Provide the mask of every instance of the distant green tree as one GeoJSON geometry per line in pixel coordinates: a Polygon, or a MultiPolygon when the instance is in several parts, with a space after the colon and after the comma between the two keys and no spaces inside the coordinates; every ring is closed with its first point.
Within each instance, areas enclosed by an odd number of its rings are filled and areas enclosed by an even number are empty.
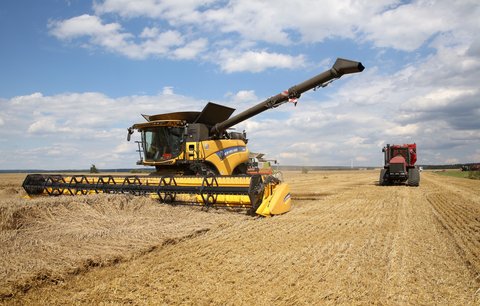
{"type": "Polygon", "coordinates": [[[308,169],[306,167],[302,167],[301,173],[303,174],[307,174],[308,173],[308,169]]]}
{"type": "Polygon", "coordinates": [[[99,172],[95,165],[93,163],[90,168],[90,173],[98,173],[99,172]]]}

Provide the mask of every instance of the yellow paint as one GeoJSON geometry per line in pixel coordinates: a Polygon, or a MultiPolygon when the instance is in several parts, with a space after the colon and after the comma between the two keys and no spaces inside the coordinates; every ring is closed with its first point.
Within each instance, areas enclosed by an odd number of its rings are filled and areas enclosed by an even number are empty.
{"type": "MultiPolygon", "coordinates": [[[[62,182],[71,185],[70,191],[66,188],[60,188],[44,190],[44,195],[52,192],[56,195],[72,195],[95,194],[94,186],[97,184],[102,185],[108,184],[115,185],[128,185],[128,181],[133,184],[137,184],[153,186],[160,186],[162,177],[140,176],[111,177],[105,176],[87,176],[83,178],[76,177],[76,181],[73,177],[68,176],[64,176],[62,182]],[[75,183],[92,185],[92,189],[74,189],[75,183]]],[[[291,207],[291,199],[288,185],[285,183],[277,183],[271,182],[264,185],[264,195],[261,203],[256,211],[257,215],[268,216],[282,214],[289,211],[291,207]]],[[[234,208],[251,208],[252,204],[248,195],[244,194],[238,195],[221,194],[213,193],[210,195],[204,193],[204,198],[210,196],[209,202],[213,206],[224,206],[234,208]]],[[[217,176],[209,179],[208,183],[213,186],[228,187],[238,187],[249,188],[252,177],[247,176],[217,176]]],[[[183,186],[196,187],[204,185],[204,177],[175,177],[176,186],[183,186]]],[[[194,194],[183,194],[177,193],[175,196],[175,201],[191,203],[195,203],[198,205],[205,205],[204,201],[200,193],[194,194]]],[[[152,192],[147,195],[153,198],[160,198],[156,192],[152,192]]],[[[167,185],[171,183],[167,177],[162,185],[167,185]]],[[[160,194],[165,197],[164,193],[160,194]]]]}
{"type": "Polygon", "coordinates": [[[227,140],[223,139],[221,140],[212,140],[197,142],[187,142],[185,145],[185,152],[180,153],[180,155],[170,160],[160,161],[144,161],[143,163],[150,166],[161,165],[172,165],[181,160],[204,160],[211,165],[215,167],[220,175],[232,175],[235,168],[239,166],[240,164],[248,162],[249,151],[245,143],[241,140],[227,140]],[[245,148],[245,151],[236,152],[229,155],[222,159],[216,153],[226,149],[240,147],[245,148]]]}
{"type": "Polygon", "coordinates": [[[267,216],[286,213],[291,209],[291,197],[288,184],[284,183],[279,183],[281,184],[276,185],[274,189],[270,189],[270,186],[267,186],[266,190],[265,194],[264,199],[259,207],[256,212],[258,214],[263,216],[267,216]]]}

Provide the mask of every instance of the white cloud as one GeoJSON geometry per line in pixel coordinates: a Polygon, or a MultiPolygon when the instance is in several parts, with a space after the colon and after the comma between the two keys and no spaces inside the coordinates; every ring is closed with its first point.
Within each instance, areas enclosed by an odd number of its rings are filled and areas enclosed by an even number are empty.
{"type": "Polygon", "coordinates": [[[429,111],[435,110],[442,109],[451,105],[453,101],[469,96],[473,96],[477,94],[479,90],[464,88],[437,88],[423,96],[420,95],[415,97],[415,99],[407,102],[404,109],[414,110],[429,111]]]}
{"type": "Polygon", "coordinates": [[[367,33],[366,38],[371,41],[377,46],[382,47],[388,47],[408,51],[412,51],[420,47],[428,38],[437,33],[450,30],[456,19],[452,15],[453,10],[447,10],[441,5],[436,4],[433,2],[424,1],[401,5],[395,8],[373,16],[362,29],[367,33]]]}
{"type": "Polygon", "coordinates": [[[94,5],[96,13],[100,15],[108,13],[130,18],[141,17],[166,20],[172,25],[194,25],[205,31],[220,31],[224,33],[236,33],[248,40],[262,41],[282,45],[286,45],[292,42],[320,42],[328,38],[339,37],[354,39],[359,35],[378,46],[410,51],[417,48],[436,33],[459,29],[460,22],[466,23],[467,28],[479,26],[475,22],[478,11],[475,1],[449,2],[414,1],[410,3],[400,3],[396,0],[374,1],[320,1],[311,0],[297,1],[294,6],[288,0],[280,0],[272,3],[250,0],[220,2],[196,0],[184,1],[161,1],[147,0],[141,1],[107,0],[94,5]]]}
{"type": "MultiPolygon", "coordinates": [[[[163,92],[155,96],[130,96],[113,99],[99,93],[70,93],[48,96],[38,93],[22,96],[13,97],[2,102],[2,117],[8,118],[9,129],[0,129],[0,138],[16,145],[7,147],[1,149],[13,156],[18,156],[17,168],[40,168],[45,169],[72,168],[86,168],[92,163],[105,165],[107,167],[135,167],[135,162],[138,158],[137,147],[134,142],[126,142],[127,128],[135,123],[144,121],[140,114],[157,114],[161,108],[162,112],[171,112],[183,109],[199,111],[206,102],[176,94],[172,87],[166,87],[163,92]],[[159,101],[170,101],[167,103],[159,103],[159,101]]],[[[10,169],[11,163],[6,160],[0,160],[0,169],[10,169]]],[[[137,140],[139,135],[135,134],[133,140],[137,140]]]]}
{"type": "Polygon", "coordinates": [[[152,38],[156,37],[160,34],[160,30],[156,27],[147,27],[143,29],[140,35],[141,38],[152,38]]]}
{"type": "Polygon", "coordinates": [[[129,153],[132,151],[132,147],[126,142],[122,143],[121,143],[116,146],[112,153],[118,154],[122,154],[129,153]]]}
{"type": "Polygon", "coordinates": [[[144,59],[150,56],[160,56],[169,58],[188,59],[196,57],[200,52],[204,51],[208,41],[205,39],[199,39],[191,41],[187,40],[180,32],[173,30],[168,30],[161,32],[158,28],[145,27],[140,34],[136,37],[132,34],[124,31],[119,23],[110,23],[106,24],[97,16],[84,15],[61,21],[51,21],[49,25],[51,34],[62,40],[70,40],[78,38],[85,38],[89,40],[87,46],[101,47],[111,52],[118,53],[133,59],[144,59]]]}
{"type": "Polygon", "coordinates": [[[56,130],[55,119],[53,118],[42,118],[35,121],[28,127],[27,132],[30,133],[38,133],[55,132],[56,130]]]}
{"type": "Polygon", "coordinates": [[[56,37],[63,40],[72,40],[72,39],[85,37],[89,38],[90,44],[94,46],[99,46],[105,48],[110,51],[117,52],[132,58],[142,58],[143,56],[137,46],[128,41],[134,37],[129,33],[122,32],[121,24],[113,23],[104,24],[99,17],[86,14],[80,16],[60,21],[51,21],[49,25],[50,33],[56,37]]]}
{"type": "Polygon", "coordinates": [[[357,136],[352,136],[354,137],[351,137],[344,142],[347,145],[356,148],[364,146],[364,142],[366,141],[366,138],[361,137],[357,136]]]}
{"type": "Polygon", "coordinates": [[[162,33],[157,33],[156,37],[151,37],[147,40],[138,45],[135,45],[142,57],[146,57],[150,55],[162,55],[167,54],[176,47],[184,45],[185,41],[180,32],[174,31],[167,31],[162,33]]]}
{"type": "Polygon", "coordinates": [[[331,85],[330,89],[339,88],[323,100],[317,100],[316,93],[308,94],[301,98],[296,110],[288,112],[288,118],[259,122],[260,118],[253,118],[245,123],[250,138],[258,140],[249,142],[254,151],[267,153],[284,164],[297,164],[304,162],[321,165],[348,165],[352,159],[363,165],[380,165],[382,161],[381,147],[387,143],[418,143],[420,163],[437,164],[445,163],[454,158],[461,162],[466,162],[477,156],[480,136],[480,105],[478,101],[479,91],[477,81],[480,77],[480,72],[472,67],[477,67],[480,57],[473,57],[468,51],[470,46],[456,43],[442,46],[438,53],[413,61],[393,74],[387,74],[378,67],[370,67],[363,73],[353,76],[346,76],[331,85]],[[468,59],[469,65],[458,65],[468,59]],[[317,143],[323,145],[311,145],[317,143]]]}
{"type": "Polygon", "coordinates": [[[305,64],[305,60],[303,55],[293,56],[282,54],[263,51],[258,52],[252,51],[248,51],[241,53],[233,53],[224,49],[220,54],[220,63],[223,71],[228,73],[245,71],[256,72],[260,72],[270,68],[277,68],[292,69],[304,66],[305,64]]]}
{"type": "Polygon", "coordinates": [[[164,87],[162,91],[162,95],[174,95],[174,92],[173,87],[169,86],[165,86],[167,87],[164,87]]]}
{"type": "MultiPolygon", "coordinates": [[[[145,59],[151,57],[160,57],[172,59],[208,61],[219,65],[223,71],[228,73],[245,71],[258,72],[271,68],[289,69],[293,67],[302,68],[308,60],[302,55],[291,55],[270,50],[280,47],[284,49],[296,43],[304,46],[338,38],[371,43],[376,47],[396,49],[411,52],[430,42],[438,42],[439,37],[450,37],[450,42],[445,41],[433,47],[439,49],[446,43],[464,43],[474,40],[478,25],[477,18],[480,13],[480,6],[474,1],[447,2],[417,1],[402,3],[396,0],[370,1],[321,1],[309,0],[297,1],[293,6],[291,1],[281,0],[271,3],[253,0],[207,1],[201,0],[173,1],[141,0],[135,1],[119,0],[94,1],[95,16],[86,14],[61,21],[51,21],[50,26],[51,34],[62,40],[87,38],[89,47],[99,47],[133,59],[145,59]],[[120,26],[127,18],[139,20],[141,16],[147,26],[138,34],[128,32],[120,26]],[[149,19],[163,27],[151,26],[149,19]],[[109,23],[108,18],[116,21],[109,23]]],[[[472,44],[469,52],[475,55],[476,45],[472,44]]]]}
{"type": "Polygon", "coordinates": [[[241,90],[236,93],[236,94],[232,96],[233,103],[237,104],[238,103],[242,103],[246,102],[251,103],[255,101],[258,101],[258,98],[253,90],[241,90]]]}
{"type": "Polygon", "coordinates": [[[207,50],[208,40],[206,39],[197,39],[186,44],[182,47],[178,48],[173,51],[173,57],[176,59],[195,59],[198,55],[207,50]]]}
{"type": "Polygon", "coordinates": [[[397,125],[386,129],[385,134],[389,136],[416,136],[419,129],[419,126],[416,124],[408,124],[408,125],[401,126],[403,125],[397,125]]]}
{"type": "Polygon", "coordinates": [[[51,29],[51,33],[58,38],[63,39],[70,39],[87,35],[97,37],[114,36],[118,36],[121,29],[121,25],[117,23],[103,24],[99,17],[86,14],[62,21],[52,21],[49,25],[51,29]]]}
{"type": "MultiPolygon", "coordinates": [[[[218,73],[261,72],[271,69],[309,69],[311,64],[306,51],[330,48],[328,42],[357,44],[362,54],[369,53],[367,70],[358,75],[345,77],[318,93],[304,95],[296,109],[286,105],[237,125],[238,130],[247,129],[252,150],[263,152],[285,164],[303,163],[322,165],[349,164],[352,159],[367,164],[381,164],[381,146],[386,143],[418,142],[420,162],[439,163],[452,159],[464,160],[478,157],[480,133],[480,106],[478,102],[480,73],[479,4],[475,1],[413,1],[405,3],[397,0],[373,1],[297,1],[294,6],[291,1],[281,0],[270,3],[250,0],[212,1],[195,0],[181,1],[143,1],[108,0],[94,2],[94,15],[85,15],[50,22],[49,32],[60,40],[137,59],[160,58],[205,61],[219,66],[218,73]],[[126,26],[134,22],[138,33],[126,26]]],[[[9,125],[9,131],[0,128],[0,138],[14,142],[31,154],[55,154],[60,148],[59,141],[70,145],[71,151],[80,154],[78,165],[89,164],[101,157],[123,166],[132,165],[137,158],[133,143],[125,143],[125,128],[141,119],[140,113],[150,114],[183,110],[201,110],[206,102],[176,94],[172,87],[164,87],[162,92],[154,96],[130,96],[112,98],[100,93],[72,93],[43,96],[40,92],[2,100],[1,125],[9,125]],[[52,144],[37,152],[34,147],[44,148],[43,143],[52,144]],[[129,144],[133,146],[131,156],[127,156],[129,144]]],[[[251,106],[260,100],[250,87],[225,96],[225,104],[251,106]]],[[[0,162],[0,169],[9,166],[0,162]]]]}
{"type": "Polygon", "coordinates": [[[123,0],[107,0],[100,2],[94,2],[94,9],[97,14],[115,13],[123,17],[138,17],[161,18],[167,18],[174,21],[178,19],[180,21],[187,22],[200,21],[200,13],[198,10],[203,9],[212,3],[217,2],[214,0],[185,0],[181,1],[171,0],[139,0],[135,1],[123,0]]]}

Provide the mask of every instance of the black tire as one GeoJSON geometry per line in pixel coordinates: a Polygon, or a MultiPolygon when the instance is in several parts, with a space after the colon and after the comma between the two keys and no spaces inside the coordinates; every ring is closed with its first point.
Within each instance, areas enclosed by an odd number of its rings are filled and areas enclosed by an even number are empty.
{"type": "Polygon", "coordinates": [[[379,185],[381,186],[385,186],[387,183],[385,176],[386,176],[387,169],[381,169],[379,180],[379,185]]]}
{"type": "Polygon", "coordinates": [[[241,163],[243,164],[238,165],[234,170],[232,174],[235,175],[243,175],[247,174],[247,172],[248,168],[246,163],[241,163]]]}
{"type": "Polygon", "coordinates": [[[407,185],[416,187],[419,186],[420,180],[420,173],[418,169],[416,168],[412,168],[408,170],[408,176],[407,185]]]}

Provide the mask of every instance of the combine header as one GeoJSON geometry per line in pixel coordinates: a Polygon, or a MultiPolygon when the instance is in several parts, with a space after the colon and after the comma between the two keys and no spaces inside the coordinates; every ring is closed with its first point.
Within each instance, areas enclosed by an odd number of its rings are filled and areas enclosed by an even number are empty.
{"type": "Polygon", "coordinates": [[[74,175],[70,176],[39,174],[32,174],[27,176],[22,185],[29,195],[48,195],[52,196],[67,195],[80,195],[104,193],[119,194],[146,195],[159,199],[163,203],[204,206],[205,208],[214,207],[223,207],[245,209],[252,215],[258,214],[264,216],[284,213],[290,209],[290,198],[287,185],[270,176],[265,178],[259,175],[249,176],[180,176],[176,177],[170,176],[157,177],[153,176],[96,176],[74,175]]]}
{"type": "Polygon", "coordinates": [[[235,109],[209,102],[201,112],[180,112],[152,115],[142,115],[147,122],[135,124],[128,129],[127,141],[136,130],[142,135],[139,144],[140,159],[137,164],[155,167],[156,171],[153,176],[68,176],[35,174],[27,176],[23,184],[24,188],[29,195],[70,195],[100,193],[126,193],[138,195],[150,195],[165,203],[175,203],[213,207],[246,208],[250,213],[266,216],[284,213],[290,210],[291,199],[288,185],[277,178],[269,175],[250,175],[247,170],[252,168],[249,162],[249,151],[246,146],[248,141],[245,133],[226,131],[231,127],[260,113],[288,102],[296,102],[301,94],[312,89],[325,86],[344,75],[364,71],[362,63],[338,58],[330,69],[304,82],[290,88],[230,118],[235,109]]]}

